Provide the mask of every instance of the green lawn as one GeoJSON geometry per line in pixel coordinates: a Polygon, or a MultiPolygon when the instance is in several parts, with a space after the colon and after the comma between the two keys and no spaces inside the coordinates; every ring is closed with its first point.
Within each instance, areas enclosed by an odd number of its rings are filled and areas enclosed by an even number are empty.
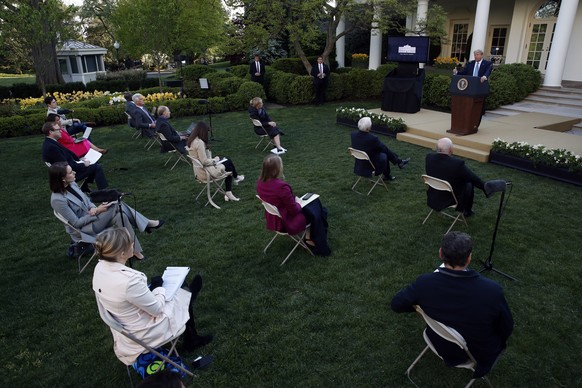
{"type": "Polygon", "coordinates": [[[11,86],[14,84],[20,83],[33,84],[35,83],[35,75],[23,75],[7,74],[1,73],[0,76],[0,86],[11,86]]]}
{"type": "MultiPolygon", "coordinates": [[[[134,265],[150,277],[161,273],[167,265],[187,265],[204,276],[204,288],[196,301],[199,331],[215,333],[214,343],[196,354],[214,354],[216,363],[194,380],[199,386],[284,387],[313,386],[412,387],[403,373],[425,345],[421,333],[423,325],[417,315],[392,313],[388,307],[393,294],[420,275],[438,266],[438,247],[449,220],[433,216],[424,226],[420,224],[428,212],[421,176],[427,149],[385,138],[390,147],[404,157],[413,157],[406,170],[395,169],[396,181],[389,183],[389,193],[379,187],[368,197],[351,192],[353,161],[348,155],[350,128],[335,126],[335,103],[321,107],[303,106],[269,110],[287,135],[283,137],[285,176],[297,193],[317,192],[329,210],[331,257],[319,258],[298,250],[282,268],[279,264],[291,248],[290,240],[281,239],[263,255],[263,249],[272,235],[265,228],[262,206],[255,198],[255,182],[265,152],[253,149],[257,141],[245,111],[212,116],[217,141],[212,144],[214,154],[230,156],[247,179],[233,190],[242,200],[237,203],[219,201],[220,211],[193,200],[200,189],[189,167],[182,163],[172,171],[162,165],[166,158],[155,149],[144,151],[143,142],[130,139],[133,131],[125,126],[95,129],[92,135],[96,144],[111,151],[101,159],[111,186],[134,193],[127,201],[149,217],[167,219],[166,227],[139,238],[150,260],[134,265]]],[[[128,387],[125,367],[114,357],[111,333],[99,318],[91,286],[93,264],[81,275],[76,274],[76,263],[65,256],[69,239],[50,209],[46,168],[39,157],[43,137],[0,139],[2,254],[0,337],[3,387],[128,387]]],[[[489,376],[493,386],[557,387],[582,385],[581,351],[582,347],[580,242],[582,230],[581,188],[497,166],[468,161],[468,165],[484,179],[503,178],[514,183],[500,226],[494,257],[495,267],[519,279],[513,283],[493,273],[485,274],[503,285],[515,320],[515,330],[506,353],[489,376]]],[[[476,195],[476,215],[458,229],[472,234],[474,241],[473,267],[488,256],[500,195],[486,200],[480,191],[476,195]]],[[[427,354],[413,372],[416,383],[426,387],[458,387],[470,380],[468,371],[445,368],[435,355],[427,354]]],[[[176,128],[184,128],[193,118],[172,120],[176,128]]],[[[341,104],[376,108],[379,102],[341,104]]]]}

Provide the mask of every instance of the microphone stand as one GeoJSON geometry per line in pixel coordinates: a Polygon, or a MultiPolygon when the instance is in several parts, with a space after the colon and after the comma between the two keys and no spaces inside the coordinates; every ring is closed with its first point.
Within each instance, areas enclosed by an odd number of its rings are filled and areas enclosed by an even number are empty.
{"type": "Polygon", "coordinates": [[[210,140],[213,141],[221,141],[219,140],[214,138],[213,134],[212,119],[212,111],[210,108],[210,101],[208,101],[208,103],[206,106],[206,113],[208,116],[209,120],[210,136],[210,140]]]}
{"type": "Polygon", "coordinates": [[[479,271],[481,273],[485,271],[492,271],[514,281],[517,281],[517,279],[501,271],[494,268],[493,266],[493,262],[492,258],[498,229],[502,213],[505,194],[505,189],[501,194],[498,212],[495,226],[493,234],[489,256],[486,261],[479,260],[484,267],[479,271]]]}
{"type": "MultiPolygon", "coordinates": [[[[118,194],[117,204],[118,208],[117,211],[119,212],[121,220],[121,225],[124,229],[126,227],[125,224],[125,216],[122,210],[122,201],[123,193],[118,194]]],[[[128,261],[128,266],[133,269],[133,260],[131,256],[128,261]]]]}

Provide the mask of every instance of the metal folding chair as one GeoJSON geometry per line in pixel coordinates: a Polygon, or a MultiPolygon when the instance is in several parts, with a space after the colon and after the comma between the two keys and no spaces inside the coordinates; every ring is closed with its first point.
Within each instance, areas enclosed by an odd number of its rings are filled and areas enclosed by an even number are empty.
{"type": "Polygon", "coordinates": [[[376,179],[374,179],[376,169],[374,165],[366,152],[352,148],[353,147],[348,147],[348,151],[355,159],[367,161],[371,165],[372,169],[372,176],[363,176],[357,175],[358,178],[352,187],[352,190],[360,194],[355,188],[362,178],[368,179],[372,184],[371,189],[367,192],[368,197],[370,194],[377,185],[381,185],[385,187],[388,192],[388,188],[381,175],[376,176],[376,179]]]}
{"type": "Polygon", "coordinates": [[[169,163],[173,156],[173,155],[177,155],[178,157],[171,169],[171,170],[181,161],[185,162],[187,165],[191,165],[187,158],[186,160],[185,154],[184,156],[173,143],[168,141],[163,134],[159,133],[158,134],[158,135],[162,144],[169,144],[172,148],[173,149],[166,152],[170,154],[169,157],[164,165],[165,166],[169,163]]]}
{"type": "Polygon", "coordinates": [[[272,146],[276,146],[275,145],[268,134],[267,130],[259,120],[250,118],[251,121],[255,127],[259,127],[263,129],[264,133],[265,134],[257,135],[261,137],[255,148],[256,149],[260,146],[263,141],[264,140],[268,140],[267,144],[266,145],[263,149],[264,152],[268,147],[272,146]]]}
{"type": "Polygon", "coordinates": [[[427,186],[427,191],[429,187],[435,190],[449,192],[455,203],[444,209],[440,210],[431,209],[422,224],[424,225],[433,212],[439,212],[445,216],[453,219],[453,222],[445,233],[446,234],[450,231],[457,221],[461,220],[467,227],[468,225],[464,216],[462,212],[455,212],[458,205],[458,202],[451,186],[447,181],[443,180],[424,174],[422,178],[424,182],[427,186]],[[447,209],[457,213],[456,215],[450,213],[446,211],[447,209]]]}
{"type": "Polygon", "coordinates": [[[78,266],[78,272],[80,275],[96,255],[96,253],[93,244],[93,242],[83,241],[81,231],[73,226],[69,221],[56,211],[54,211],[54,216],[65,225],[67,231],[75,243],[83,242],[84,243],[91,244],[93,247],[93,251],[91,256],[81,268],[82,259],[86,252],[82,252],[77,258],[78,266]],[[70,233],[72,229],[73,233],[70,233]]]}
{"type": "Polygon", "coordinates": [[[201,184],[205,186],[201,190],[196,197],[196,201],[206,190],[207,196],[207,201],[205,205],[206,207],[209,204],[218,209],[220,208],[213,200],[216,194],[220,192],[223,196],[227,193],[222,187],[226,178],[232,174],[231,172],[224,172],[221,176],[217,177],[213,177],[205,166],[196,158],[190,155],[188,156],[192,162],[193,167],[194,179],[201,184]],[[201,181],[196,173],[197,170],[201,170],[206,177],[207,178],[201,181]],[[211,189],[212,185],[215,189],[213,194],[211,194],[211,189]]]}

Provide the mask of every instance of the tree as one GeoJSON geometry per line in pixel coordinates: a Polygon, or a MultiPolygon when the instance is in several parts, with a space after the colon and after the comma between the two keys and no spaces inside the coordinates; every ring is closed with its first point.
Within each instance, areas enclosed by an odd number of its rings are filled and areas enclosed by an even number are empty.
{"type": "MultiPolygon", "coordinates": [[[[114,35],[111,17],[116,6],[116,0],[84,0],[83,4],[80,9],[78,15],[80,17],[83,28],[83,35],[86,42],[97,46],[113,48],[113,44],[117,40],[114,35]]],[[[111,55],[112,51],[110,51],[106,58],[107,61],[117,63],[120,58],[115,58],[111,55]]]]}
{"type": "Polygon", "coordinates": [[[59,84],[64,82],[57,59],[56,50],[57,44],[74,35],[74,25],[65,23],[65,21],[72,21],[75,7],[65,7],[60,0],[1,0],[0,5],[0,34],[3,40],[14,40],[14,47],[20,47],[32,57],[33,66],[36,74],[36,82],[45,94],[47,84],[59,84]]]}
{"type": "Polygon", "coordinates": [[[158,75],[161,66],[165,59],[175,53],[188,52],[194,53],[204,51],[213,44],[220,41],[224,27],[225,13],[219,0],[196,0],[194,5],[193,0],[169,0],[162,2],[147,0],[119,0],[117,6],[112,15],[112,19],[116,36],[126,52],[135,57],[149,54],[158,70],[158,75]]]}

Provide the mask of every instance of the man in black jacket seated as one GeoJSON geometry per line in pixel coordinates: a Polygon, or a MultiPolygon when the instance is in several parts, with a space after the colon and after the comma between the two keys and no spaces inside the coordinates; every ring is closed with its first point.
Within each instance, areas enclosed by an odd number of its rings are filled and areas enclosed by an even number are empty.
{"type": "MultiPolygon", "coordinates": [[[[439,255],[444,264],[434,272],[421,275],[416,281],[397,293],[392,300],[391,307],[394,312],[415,312],[413,305],[419,305],[428,316],[456,330],[463,336],[471,353],[477,362],[473,378],[480,378],[488,373],[506,346],[507,341],[512,332],[514,323],[510,309],[505,299],[501,286],[495,282],[482,276],[477,272],[467,268],[471,261],[472,241],[468,234],[452,231],[443,237],[439,255]]],[[[459,347],[445,340],[427,327],[427,335],[437,351],[443,358],[447,366],[452,367],[469,361],[466,353],[459,347]]]]}
{"type": "Polygon", "coordinates": [[[99,163],[90,164],[87,160],[78,158],[74,153],[57,142],[61,135],[61,129],[59,124],[54,122],[46,122],[43,126],[42,131],[46,136],[42,146],[42,155],[43,161],[52,164],[58,162],[67,162],[76,173],[76,181],[81,181],[86,178],[85,182],[81,188],[85,192],[90,191],[87,184],[95,182],[98,189],[105,189],[108,185],[102,167],[99,163]]]}
{"type": "MultiPolygon", "coordinates": [[[[382,174],[382,179],[390,181],[396,179],[391,174],[390,163],[397,165],[401,169],[405,167],[409,162],[411,158],[401,159],[397,155],[378,139],[378,137],[369,133],[373,124],[369,117],[363,117],[358,122],[358,127],[359,131],[356,131],[351,134],[351,147],[361,151],[366,152],[376,169],[376,175],[382,174]]],[[[356,159],[354,167],[354,173],[360,176],[372,176],[372,168],[367,161],[356,159]]]]}
{"type": "Polygon", "coordinates": [[[179,152],[185,155],[187,153],[185,148],[187,136],[179,134],[172,126],[169,121],[171,113],[169,107],[161,105],[163,106],[159,106],[157,111],[158,117],[156,121],[156,132],[161,134],[165,137],[166,141],[162,141],[162,147],[161,152],[166,152],[174,150],[168,142],[173,144],[179,152]]]}
{"type": "MultiPolygon", "coordinates": [[[[466,166],[464,161],[458,158],[452,157],[453,151],[453,144],[451,140],[445,137],[438,140],[436,149],[437,153],[431,153],[426,156],[425,164],[426,174],[439,179],[447,181],[451,186],[456,197],[459,203],[457,210],[463,212],[466,218],[474,214],[472,209],[474,194],[474,186],[484,191],[484,182],[466,166]]],[[[427,192],[427,200],[430,207],[436,210],[441,210],[455,203],[452,197],[448,192],[440,191],[430,188],[427,192]]]]}

